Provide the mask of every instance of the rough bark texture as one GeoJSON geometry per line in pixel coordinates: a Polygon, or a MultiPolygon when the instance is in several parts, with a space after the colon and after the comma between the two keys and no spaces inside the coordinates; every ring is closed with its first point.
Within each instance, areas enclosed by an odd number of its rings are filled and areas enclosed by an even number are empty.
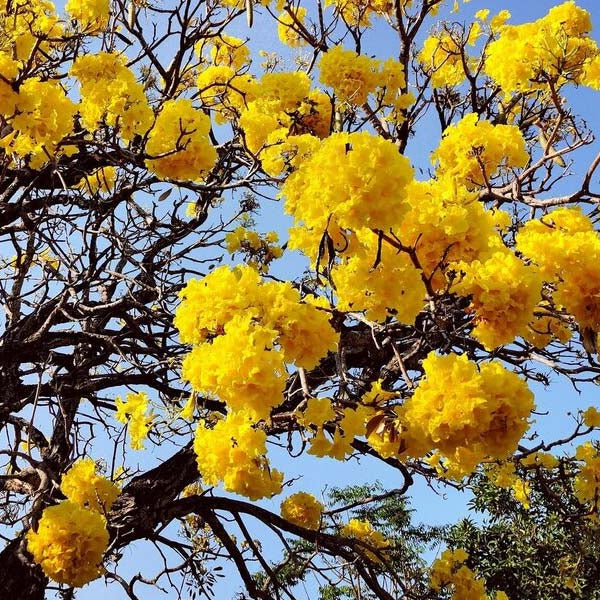
{"type": "Polygon", "coordinates": [[[21,536],[8,544],[0,553],[0,578],[1,598],[8,600],[44,600],[48,580],[44,575],[40,567],[32,565],[23,554],[21,547],[21,536]]]}

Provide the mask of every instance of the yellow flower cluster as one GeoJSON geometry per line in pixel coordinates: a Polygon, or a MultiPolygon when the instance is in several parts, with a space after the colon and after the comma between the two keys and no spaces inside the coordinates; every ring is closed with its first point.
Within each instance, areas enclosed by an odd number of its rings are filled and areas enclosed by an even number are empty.
{"type": "Polygon", "coordinates": [[[97,578],[102,572],[101,562],[108,545],[109,539],[105,518],[97,512],[83,508],[74,502],[68,500],[44,509],[36,531],[30,530],[27,534],[28,550],[47,576],[57,582],[79,587],[97,578]]]}
{"type": "Polygon", "coordinates": [[[355,231],[365,228],[388,230],[390,223],[400,223],[408,208],[406,201],[407,187],[412,179],[413,171],[407,158],[399,154],[394,143],[367,132],[353,133],[336,133],[322,141],[319,148],[292,173],[283,184],[281,194],[285,199],[285,211],[293,215],[295,227],[290,231],[290,247],[299,249],[312,258],[316,255],[325,233],[343,244],[343,231],[349,229],[355,231]]]}
{"type": "Polygon", "coordinates": [[[242,108],[239,124],[243,131],[247,148],[261,159],[264,171],[273,176],[279,175],[286,167],[290,170],[294,168],[318,146],[318,138],[327,136],[330,130],[331,116],[331,103],[327,95],[319,90],[311,90],[309,77],[303,72],[292,72],[288,73],[267,73],[253,87],[251,96],[246,98],[246,107],[242,108]]]}
{"type": "Polygon", "coordinates": [[[104,514],[108,512],[121,491],[116,484],[96,472],[96,465],[93,459],[85,458],[78,461],[63,475],[60,488],[67,499],[82,507],[104,514]]]}
{"type": "Polygon", "coordinates": [[[398,97],[399,89],[405,87],[405,77],[402,65],[398,62],[391,59],[383,61],[362,55],[338,45],[324,53],[319,64],[319,76],[321,83],[333,89],[337,98],[341,102],[359,106],[365,103],[369,95],[373,93],[378,89],[383,91],[378,95],[381,103],[399,108],[404,108],[412,102],[412,96],[407,102],[405,97],[398,97]]]}
{"type": "Polygon", "coordinates": [[[296,525],[313,530],[318,530],[320,526],[321,516],[325,506],[320,502],[311,494],[303,492],[299,492],[290,496],[281,503],[281,516],[288,521],[296,525]]]}
{"type": "Polygon", "coordinates": [[[352,444],[354,438],[364,436],[366,432],[366,422],[374,412],[373,408],[360,405],[355,409],[346,408],[340,411],[340,420],[329,398],[310,398],[304,411],[297,414],[297,421],[308,430],[316,430],[315,434],[310,440],[309,454],[320,457],[328,456],[337,460],[343,460],[354,451],[352,444]],[[325,425],[330,422],[329,432],[333,432],[331,441],[326,434],[325,425]]]}
{"type": "Polygon", "coordinates": [[[128,429],[130,437],[130,445],[132,449],[139,450],[144,449],[143,442],[148,436],[154,417],[153,412],[147,413],[149,399],[147,394],[143,392],[127,394],[126,401],[122,401],[120,397],[115,399],[116,413],[115,418],[120,422],[128,425],[128,429]]]}
{"type": "MultiPolygon", "coordinates": [[[[452,588],[451,600],[491,600],[485,590],[485,582],[481,579],[477,579],[475,573],[464,564],[468,557],[468,553],[462,549],[451,550],[447,549],[442,553],[441,557],[435,560],[431,567],[430,574],[430,586],[435,592],[439,592],[444,588],[452,588]]],[[[508,600],[508,596],[503,591],[495,593],[494,600],[508,600]]]]}
{"type": "Polygon", "coordinates": [[[231,66],[214,64],[207,67],[200,72],[196,82],[200,99],[204,107],[213,111],[217,123],[222,124],[236,117],[246,108],[248,103],[254,98],[254,91],[258,85],[253,76],[247,74],[240,74],[231,66]]]}
{"type": "Polygon", "coordinates": [[[87,54],[77,59],[71,67],[70,74],[79,80],[81,87],[81,100],[79,111],[83,126],[93,132],[102,121],[111,127],[117,127],[121,138],[126,142],[130,142],[135,135],[144,135],[151,128],[155,116],[149,105],[141,84],[137,82],[134,74],[125,64],[125,58],[119,55],[105,52],[94,54],[87,54]]]}
{"type": "Polygon", "coordinates": [[[217,422],[213,428],[209,429],[204,421],[200,421],[196,431],[194,446],[199,470],[205,483],[209,485],[217,485],[222,481],[225,489],[245,496],[253,500],[271,496],[280,493],[284,474],[274,469],[270,469],[266,454],[266,433],[254,427],[255,417],[253,411],[239,410],[228,414],[226,418],[217,422]]]}
{"type": "Polygon", "coordinates": [[[183,300],[176,312],[175,321],[183,343],[193,343],[194,347],[183,363],[183,377],[191,382],[195,390],[219,396],[232,410],[245,408],[254,411],[257,419],[268,418],[271,408],[281,402],[286,376],[285,363],[292,363],[305,368],[313,368],[323,356],[336,347],[337,335],[330,325],[328,313],[309,302],[302,302],[299,293],[289,283],[263,282],[258,272],[248,265],[231,270],[227,266],[217,269],[200,281],[192,279],[181,293],[183,300]]]}
{"type": "Polygon", "coordinates": [[[282,43],[293,48],[305,46],[307,42],[298,31],[297,21],[303,26],[307,12],[306,8],[299,6],[295,8],[290,6],[290,12],[284,12],[279,15],[278,20],[278,37],[282,43]]]}
{"type": "Polygon", "coordinates": [[[478,464],[487,458],[504,459],[517,447],[518,442],[528,427],[528,418],[534,407],[532,394],[523,380],[497,362],[492,362],[481,365],[480,369],[464,355],[450,354],[442,357],[431,352],[423,362],[425,376],[412,397],[408,399],[402,407],[401,422],[406,451],[410,456],[422,456],[435,448],[448,460],[449,476],[460,477],[473,471],[478,464]]]}
{"type": "MultiPolygon", "coordinates": [[[[393,316],[399,321],[411,325],[424,305],[427,294],[420,273],[414,266],[407,253],[400,253],[386,242],[382,243],[380,249],[378,235],[367,229],[361,229],[356,236],[352,235],[351,242],[346,252],[342,253],[340,261],[332,270],[331,276],[334,282],[338,301],[337,308],[343,311],[364,311],[368,319],[375,321],[383,321],[386,317],[393,316]],[[380,257],[378,264],[374,267],[379,251],[380,257]]],[[[303,248],[307,254],[310,247],[303,244],[303,248]]]]}
{"type": "Polygon", "coordinates": [[[598,515],[598,500],[600,492],[600,454],[597,449],[589,442],[578,447],[576,451],[576,457],[582,464],[575,478],[574,485],[574,490],[576,498],[583,504],[590,503],[593,511],[596,516],[598,515]]]}
{"type": "Polygon", "coordinates": [[[78,188],[91,196],[94,196],[100,193],[110,193],[114,191],[116,179],[116,168],[111,166],[98,169],[82,178],[77,185],[78,188]]]}
{"type": "MultiPolygon", "coordinates": [[[[244,40],[224,34],[219,35],[221,36],[209,39],[210,49],[210,58],[214,66],[223,66],[228,67],[237,72],[250,64],[250,51],[244,40]]],[[[195,47],[198,54],[202,54],[202,45],[195,47]]]]}
{"type": "Polygon", "coordinates": [[[0,37],[0,50],[24,65],[28,63],[37,65],[47,61],[51,58],[55,49],[54,44],[48,39],[58,39],[63,35],[64,29],[57,14],[53,3],[46,0],[29,0],[25,1],[4,3],[0,11],[0,29],[3,33],[0,37]]]}
{"type": "MultiPolygon", "coordinates": [[[[394,2],[390,0],[326,0],[325,6],[333,6],[336,13],[340,15],[346,24],[353,26],[359,25],[367,27],[371,27],[371,17],[374,15],[389,14],[394,10],[394,2]]],[[[402,5],[409,5],[413,0],[402,0],[402,5]]]]}
{"type": "Polygon", "coordinates": [[[530,507],[529,493],[530,495],[530,485],[527,481],[522,479],[516,474],[514,462],[505,462],[500,464],[493,464],[488,466],[485,471],[487,477],[491,483],[498,487],[511,490],[516,500],[521,503],[526,510],[530,507]]]}
{"type": "Polygon", "coordinates": [[[509,250],[495,252],[484,262],[476,260],[468,264],[460,264],[456,267],[462,273],[458,281],[452,288],[458,294],[472,297],[470,309],[475,315],[475,328],[472,335],[489,350],[511,342],[518,336],[526,336],[530,330],[528,326],[534,317],[534,310],[541,298],[542,284],[542,277],[537,267],[526,265],[509,250]]]}
{"type": "Polygon", "coordinates": [[[535,313],[535,318],[528,326],[529,330],[523,335],[524,339],[533,345],[538,348],[543,348],[549,344],[552,340],[556,339],[565,344],[571,337],[572,333],[567,324],[562,319],[560,315],[549,312],[550,307],[546,301],[540,303],[535,313]]]}
{"type": "MultiPolygon", "coordinates": [[[[461,40],[454,39],[457,35],[445,30],[426,38],[418,57],[431,77],[431,86],[438,88],[459,86],[466,78],[464,59],[468,68],[472,61],[466,54],[461,40]]],[[[474,45],[481,30],[477,27],[472,27],[471,34],[465,44],[474,45]]]]}
{"type": "Polygon", "coordinates": [[[590,406],[584,411],[582,415],[584,424],[589,427],[600,427],[600,411],[594,407],[590,406]]]}
{"type": "Polygon", "coordinates": [[[550,83],[557,88],[568,82],[585,83],[586,68],[600,53],[594,40],[589,37],[592,26],[589,13],[576,5],[574,0],[570,0],[552,8],[544,17],[536,21],[516,26],[507,25],[501,28],[499,38],[488,46],[485,64],[485,71],[494,81],[500,85],[506,94],[517,91],[545,90],[550,83]]]}
{"type": "Polygon", "coordinates": [[[600,331],[600,238],[589,218],[582,214],[579,208],[560,208],[537,220],[530,220],[517,235],[517,248],[526,256],[537,263],[545,279],[553,284],[556,289],[552,299],[556,308],[563,307],[574,316],[579,325],[580,329],[589,328],[593,331],[600,331]]]}
{"type": "Polygon", "coordinates": [[[66,96],[65,92],[57,81],[42,81],[36,78],[29,78],[23,83],[15,100],[17,112],[13,117],[7,120],[13,128],[12,132],[0,140],[0,145],[8,154],[12,154],[17,158],[28,159],[31,169],[38,169],[57,153],[61,140],[73,131],[73,117],[76,111],[76,105],[66,96]]]}
{"type": "Polygon", "coordinates": [[[266,271],[271,261],[281,257],[283,253],[283,249],[277,243],[279,239],[277,233],[273,231],[261,236],[257,231],[241,226],[225,236],[225,241],[228,252],[233,253],[240,251],[246,254],[248,263],[262,272],[266,271]]]}
{"type": "Polygon", "coordinates": [[[432,161],[438,164],[437,175],[444,175],[471,189],[483,188],[504,169],[525,166],[529,159],[524,140],[518,127],[509,125],[494,125],[488,121],[479,119],[477,114],[469,114],[446,130],[438,147],[432,154],[432,161]]]}
{"type": "Polygon", "coordinates": [[[149,156],[146,160],[146,166],[160,178],[184,181],[201,181],[217,161],[217,154],[208,137],[211,126],[209,117],[199,110],[193,107],[191,100],[185,99],[169,100],[164,103],[148,136],[146,152],[149,156]]]}
{"type": "Polygon", "coordinates": [[[358,540],[366,546],[366,549],[361,548],[360,551],[370,560],[374,562],[380,562],[385,555],[385,549],[390,546],[390,541],[385,538],[381,532],[375,530],[369,521],[354,518],[342,527],[341,532],[342,536],[358,540]]]}
{"type": "Polygon", "coordinates": [[[509,216],[501,211],[493,212],[485,209],[475,193],[468,190],[447,177],[443,177],[425,182],[412,181],[408,189],[408,201],[410,209],[395,232],[404,245],[415,248],[420,267],[427,278],[431,280],[435,289],[444,289],[448,284],[445,274],[448,266],[457,261],[470,262],[477,259],[481,260],[487,257],[495,250],[503,247],[502,242],[497,230],[509,216]]]}
{"type": "Polygon", "coordinates": [[[110,12],[109,0],[68,0],[65,5],[65,9],[71,19],[77,21],[86,33],[93,33],[104,29],[108,23],[110,12]]]}
{"type": "Polygon", "coordinates": [[[340,101],[357,105],[361,105],[365,103],[369,94],[374,92],[380,81],[380,75],[379,71],[380,61],[363,55],[359,55],[355,52],[338,45],[324,53],[319,64],[319,80],[325,85],[332,88],[340,101]]]}

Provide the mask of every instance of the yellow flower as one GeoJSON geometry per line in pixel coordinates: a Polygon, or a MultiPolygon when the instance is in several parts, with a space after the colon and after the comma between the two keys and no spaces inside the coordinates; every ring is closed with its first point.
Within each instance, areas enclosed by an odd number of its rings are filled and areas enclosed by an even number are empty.
{"type": "Polygon", "coordinates": [[[95,462],[90,458],[85,458],[78,461],[63,475],[60,488],[64,495],[70,500],[82,507],[102,513],[110,511],[112,505],[121,491],[118,486],[106,478],[97,474],[95,462]]]}
{"type": "Polygon", "coordinates": [[[139,450],[143,449],[143,440],[147,438],[154,416],[152,412],[147,413],[148,402],[149,400],[147,394],[143,392],[127,394],[126,400],[124,403],[119,396],[116,398],[115,403],[117,411],[115,417],[119,422],[129,425],[130,445],[132,449],[139,450]]]}
{"type": "Polygon", "coordinates": [[[225,490],[237,493],[254,500],[280,493],[283,479],[283,473],[270,468],[266,453],[266,435],[264,431],[254,428],[255,418],[252,412],[241,409],[228,414],[225,419],[219,420],[213,428],[209,429],[204,421],[199,422],[196,432],[194,446],[199,471],[204,482],[209,485],[218,485],[221,481],[225,490]]]}
{"type": "Polygon", "coordinates": [[[320,525],[321,515],[324,508],[323,504],[316,499],[313,495],[303,492],[299,492],[290,496],[281,503],[281,514],[283,518],[296,525],[314,530],[318,530],[320,525]]]}
{"type": "Polygon", "coordinates": [[[362,553],[373,562],[381,562],[381,555],[386,556],[384,550],[390,546],[390,541],[385,538],[381,533],[375,530],[369,521],[353,518],[342,528],[341,535],[347,537],[356,539],[364,543],[367,549],[359,548],[362,553]],[[374,549],[378,551],[376,555],[374,549]]]}
{"type": "Polygon", "coordinates": [[[83,508],[68,500],[47,508],[43,512],[36,531],[30,530],[27,534],[28,550],[47,576],[57,582],[79,587],[97,578],[101,573],[101,563],[103,555],[107,548],[109,539],[105,518],[97,512],[83,508]]]}

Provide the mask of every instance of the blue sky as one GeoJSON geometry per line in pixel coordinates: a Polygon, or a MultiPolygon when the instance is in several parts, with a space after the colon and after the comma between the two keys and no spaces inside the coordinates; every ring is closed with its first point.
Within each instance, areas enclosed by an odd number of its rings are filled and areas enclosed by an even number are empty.
{"type": "MultiPolygon", "coordinates": [[[[398,475],[390,472],[371,459],[341,463],[328,459],[318,460],[308,457],[292,462],[280,452],[273,462],[276,467],[284,471],[288,477],[303,477],[293,490],[310,490],[319,497],[327,484],[339,485],[369,482],[379,479],[388,487],[398,486],[398,475]]],[[[555,383],[549,391],[539,387],[535,390],[540,413],[549,410],[548,416],[538,415],[534,427],[544,438],[555,437],[570,430],[568,412],[597,403],[596,388],[586,390],[579,396],[566,381],[558,381],[555,376],[555,383]]],[[[413,506],[416,510],[416,519],[431,523],[444,523],[453,521],[465,513],[466,495],[449,491],[447,496],[434,494],[421,480],[411,490],[413,506]]],[[[552,0],[506,0],[501,2],[474,0],[462,7],[459,13],[451,16],[452,20],[468,19],[474,12],[483,8],[490,8],[492,12],[505,8],[512,13],[512,24],[537,19],[558,3],[552,0]]],[[[231,33],[243,37],[250,36],[253,50],[281,50],[273,22],[267,28],[259,18],[249,34],[241,19],[231,33]]],[[[124,549],[124,562],[131,574],[156,562],[159,558],[143,542],[124,549]]],[[[107,589],[103,581],[99,580],[77,592],[78,600],[120,600],[127,597],[119,586],[112,585],[107,589]]],[[[420,134],[408,148],[408,156],[415,162],[426,162],[428,141],[440,139],[435,123],[424,123],[420,134]]],[[[387,29],[376,27],[364,40],[369,53],[385,58],[389,56],[393,41],[387,29]]],[[[589,108],[594,104],[598,105],[598,93],[582,90],[577,92],[577,107],[588,119],[590,124],[598,125],[595,130],[600,131],[599,117],[589,108]]],[[[263,210],[258,222],[266,229],[275,228],[284,232],[288,224],[275,203],[263,210]]],[[[578,5],[590,11],[597,31],[600,31],[600,8],[597,0],[579,0],[578,5]]],[[[237,580],[229,579],[220,589],[217,600],[233,597],[240,584],[237,580]]],[[[151,587],[139,586],[140,596],[144,600],[171,598],[151,587]]],[[[159,449],[140,455],[141,466],[148,466],[159,460],[162,451],[159,449]]],[[[274,273],[284,276],[298,269],[301,262],[280,263],[274,273]]],[[[278,510],[280,498],[261,503],[266,507],[278,510]]],[[[293,57],[287,56],[291,69],[293,57]]],[[[130,458],[135,460],[137,456],[130,453],[130,458]]],[[[593,146],[597,151],[598,143],[593,146]]]]}

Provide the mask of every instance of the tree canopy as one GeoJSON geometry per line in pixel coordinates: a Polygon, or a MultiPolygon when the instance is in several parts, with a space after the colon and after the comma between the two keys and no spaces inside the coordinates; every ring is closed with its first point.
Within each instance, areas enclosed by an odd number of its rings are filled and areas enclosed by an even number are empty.
{"type": "Polygon", "coordinates": [[[253,599],[506,600],[588,599],[599,594],[600,411],[577,400],[599,383],[600,261],[598,150],[592,125],[600,87],[600,49],[592,34],[592,15],[573,1],[544,3],[535,21],[521,22],[500,6],[490,10],[450,0],[70,0],[56,7],[47,0],[8,0],[0,5],[0,430],[4,440],[0,455],[0,584],[7,599],[87,598],[85,585],[103,579],[113,598],[219,598],[225,593],[253,599]],[[417,482],[434,492],[470,490],[472,517],[458,522],[448,513],[445,526],[415,522],[410,498],[417,482]],[[540,394],[550,394],[560,380],[572,386],[566,432],[540,435],[533,426],[540,394]],[[386,466],[397,486],[319,479],[320,465],[332,460],[386,466]]]}

